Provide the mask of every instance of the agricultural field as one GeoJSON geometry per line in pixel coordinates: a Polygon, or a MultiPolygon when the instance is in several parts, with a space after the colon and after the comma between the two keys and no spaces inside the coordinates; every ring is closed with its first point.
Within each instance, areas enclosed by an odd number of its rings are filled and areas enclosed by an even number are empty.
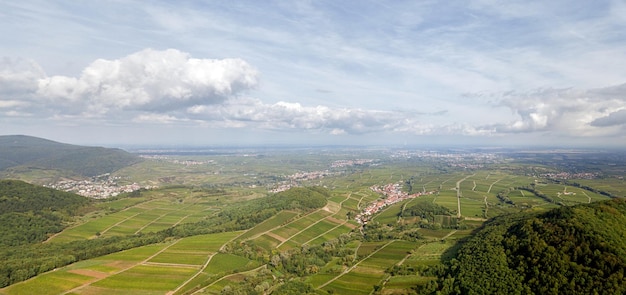
{"type": "MultiPolygon", "coordinates": [[[[191,223],[196,222],[208,216],[215,214],[219,207],[217,203],[211,202],[215,197],[208,197],[201,191],[195,191],[190,188],[177,188],[144,192],[142,197],[116,200],[99,204],[100,208],[104,209],[105,214],[101,216],[95,216],[81,224],[70,228],[50,239],[49,242],[66,242],[74,240],[87,239],[117,235],[122,236],[142,233],[155,232],[166,229],[181,223],[191,223]]],[[[222,198],[233,197],[225,193],[222,198]]]]}
{"type": "Polygon", "coordinates": [[[431,152],[413,154],[405,152],[369,151],[357,156],[353,151],[335,152],[289,152],[283,155],[276,152],[234,151],[226,154],[156,156],[116,172],[125,181],[160,186],[137,194],[100,201],[92,205],[94,210],[82,216],[62,232],[50,237],[46,243],[56,245],[87,240],[140,237],[162,234],[173,228],[211,231],[211,226],[223,226],[223,230],[206,234],[175,235],[154,243],[76,262],[1,289],[0,294],[217,294],[255,289],[270,294],[287,282],[296,279],[311,287],[315,294],[371,294],[375,291],[385,294],[396,294],[408,289],[423,287],[436,277],[419,274],[428,269],[440,265],[453,257],[456,244],[491,217],[522,211],[539,211],[609,199],[605,192],[620,193],[626,188],[622,179],[575,180],[576,185],[542,177],[532,171],[548,169],[493,156],[487,160],[479,156],[444,156],[431,152]],[[274,189],[281,187],[318,186],[328,191],[325,205],[309,211],[291,208],[273,211],[272,215],[242,225],[219,220],[224,210],[236,210],[275,195],[274,189]],[[372,203],[385,201],[388,197],[373,191],[371,187],[398,183],[404,193],[433,192],[382,206],[373,216],[370,224],[362,225],[354,218],[372,203]],[[425,204],[448,211],[431,216],[403,214],[409,209],[425,204]],[[366,235],[373,224],[380,225],[380,240],[372,240],[366,235]],[[310,263],[300,269],[291,267],[291,258],[310,263]],[[357,159],[367,159],[366,164],[341,165],[357,159]]]}

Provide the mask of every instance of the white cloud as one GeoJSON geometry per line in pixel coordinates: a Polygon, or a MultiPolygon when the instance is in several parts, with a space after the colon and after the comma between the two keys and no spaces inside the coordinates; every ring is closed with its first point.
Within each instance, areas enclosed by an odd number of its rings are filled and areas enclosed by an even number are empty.
{"type": "Polygon", "coordinates": [[[590,125],[600,127],[604,127],[622,125],[626,125],[626,109],[621,109],[619,110],[614,112],[610,112],[607,116],[601,117],[594,120],[590,123],[590,125]]]}
{"type": "Polygon", "coordinates": [[[26,93],[31,93],[37,89],[37,80],[46,76],[43,70],[35,61],[18,58],[11,58],[5,57],[0,60],[0,102],[13,98],[22,96],[26,93]]]}
{"type": "Polygon", "coordinates": [[[622,132],[617,128],[609,128],[626,123],[626,84],[614,86],[587,90],[567,89],[543,89],[532,92],[524,93],[511,92],[502,95],[501,105],[508,107],[518,118],[505,124],[495,124],[483,128],[494,128],[497,132],[508,133],[548,132],[554,134],[570,136],[605,136],[622,132]]]}
{"type": "Polygon", "coordinates": [[[127,110],[163,112],[182,109],[190,106],[220,103],[230,97],[255,87],[258,82],[257,71],[242,59],[226,59],[216,60],[191,58],[189,54],[173,49],[161,51],[146,49],[117,60],[96,60],[84,69],[80,77],[53,76],[40,79],[37,95],[62,106],[58,111],[88,112],[93,115],[103,115],[112,111],[127,110]]]}
{"type": "Polygon", "coordinates": [[[176,122],[184,121],[173,116],[164,114],[142,114],[133,119],[133,122],[142,123],[155,123],[168,124],[176,122]]]}
{"type": "MultiPolygon", "coordinates": [[[[446,136],[496,136],[521,133],[532,134],[536,133],[575,137],[584,136],[610,136],[622,134],[626,128],[626,84],[594,89],[550,88],[527,92],[466,95],[460,103],[452,101],[443,107],[418,99],[408,105],[412,111],[405,109],[401,111],[359,107],[341,107],[309,103],[299,97],[294,101],[277,100],[274,104],[241,95],[258,86],[258,72],[242,59],[198,59],[175,49],[161,51],[146,49],[119,59],[98,59],[85,68],[78,77],[57,75],[48,77],[34,61],[4,58],[0,72],[0,115],[7,117],[26,117],[47,118],[74,126],[85,122],[124,125],[143,124],[179,127],[193,126],[247,130],[293,131],[305,134],[320,134],[340,136],[381,134],[399,136],[441,135],[446,136]],[[513,120],[504,119],[502,114],[490,113],[494,107],[511,110],[513,120]]],[[[432,62],[433,66],[414,70],[430,73],[453,84],[465,76],[472,82],[458,88],[464,89],[479,85],[481,75],[463,74],[465,70],[459,70],[455,76],[432,62]]],[[[346,95],[340,87],[332,87],[334,91],[320,94],[339,97],[346,95]]],[[[386,95],[378,97],[381,102],[392,101],[397,92],[392,89],[386,95]]],[[[415,64],[397,65],[408,72],[415,64]]],[[[360,103],[361,96],[342,98],[360,103]]],[[[405,91],[412,97],[419,94],[405,91]]],[[[346,83],[345,89],[354,86],[346,83]]]]}
{"type": "Polygon", "coordinates": [[[281,101],[273,104],[266,104],[257,99],[247,98],[229,100],[219,105],[192,106],[186,111],[195,120],[240,122],[239,127],[252,127],[275,130],[286,129],[315,130],[337,135],[342,134],[363,134],[384,131],[395,131],[400,130],[407,124],[417,125],[416,114],[388,111],[341,108],[332,108],[325,106],[304,106],[300,104],[281,101]]]}
{"type": "Polygon", "coordinates": [[[28,104],[24,102],[17,100],[0,100],[0,109],[3,108],[14,108],[24,106],[28,104]]]}

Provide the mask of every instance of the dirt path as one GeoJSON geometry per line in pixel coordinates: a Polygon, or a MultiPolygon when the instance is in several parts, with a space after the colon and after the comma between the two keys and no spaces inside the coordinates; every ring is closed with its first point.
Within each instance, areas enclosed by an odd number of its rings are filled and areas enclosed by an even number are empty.
{"type": "MultiPolygon", "coordinates": [[[[215,284],[227,278],[239,275],[251,273],[267,267],[266,263],[254,269],[247,271],[240,272],[227,275],[222,277],[208,285],[190,294],[199,294],[204,293],[205,290],[215,284]]],[[[175,294],[173,292],[168,292],[167,295],[175,294]]]]}
{"type": "Polygon", "coordinates": [[[106,232],[119,225],[126,221],[127,221],[137,216],[144,212],[140,212],[136,214],[128,217],[108,227],[99,233],[101,234],[101,235],[106,233],[106,232]]]}
{"type": "MultiPolygon", "coordinates": [[[[413,253],[409,253],[401,260],[397,263],[395,265],[399,266],[403,264],[412,254],[413,253]]],[[[386,284],[391,278],[390,274],[389,276],[388,274],[386,277],[380,285],[384,288],[384,287],[386,284]]],[[[424,244],[415,249],[416,252],[418,250],[426,244],[424,244]]],[[[443,238],[445,239],[447,236],[443,238]]],[[[456,232],[456,231],[457,230],[453,231],[456,232]]],[[[372,294],[371,292],[370,294],[372,294]]],[[[372,291],[373,293],[373,290],[372,291]]]]}
{"type": "Polygon", "coordinates": [[[451,236],[457,232],[456,228],[455,230],[452,231],[445,236],[440,239],[443,240],[444,240],[451,236]]]}
{"type": "MultiPolygon", "coordinates": [[[[154,223],[167,215],[172,212],[167,212],[154,219],[140,228],[135,232],[135,234],[139,234],[139,233],[150,225],[154,223]]],[[[175,212],[177,211],[172,211],[175,212]]]]}
{"type": "Polygon", "coordinates": [[[487,192],[488,193],[490,193],[491,190],[494,184],[495,184],[501,180],[503,179],[499,179],[495,181],[490,185],[490,186],[487,192]]]}
{"type": "MultiPolygon", "coordinates": [[[[285,225],[279,225],[269,229],[263,232],[261,232],[250,237],[244,240],[252,240],[257,238],[272,231],[280,228],[304,218],[309,215],[323,210],[322,208],[317,210],[316,210],[301,216],[293,220],[285,225]]],[[[254,227],[250,229],[247,231],[254,229],[254,227]]]]}
{"type": "MultiPolygon", "coordinates": [[[[173,211],[169,211],[152,220],[152,221],[148,223],[136,231],[135,234],[137,234],[139,233],[152,224],[153,224],[164,217],[172,213],[184,210],[192,206],[190,205],[188,205],[173,211]]],[[[174,225],[172,227],[177,225],[178,224],[183,220],[181,219],[174,225]]],[[[188,216],[183,217],[184,220],[186,218],[190,215],[186,215],[188,216]]]]}
{"type": "Polygon", "coordinates": [[[361,208],[361,203],[363,199],[364,198],[365,198],[364,194],[359,200],[358,204],[357,205],[357,210],[359,211],[363,210],[361,208]]]}
{"type": "Polygon", "coordinates": [[[277,240],[282,243],[286,242],[287,238],[282,237],[277,234],[270,231],[265,233],[266,235],[271,237],[277,240]]]}
{"type": "Polygon", "coordinates": [[[588,199],[588,203],[591,203],[592,200],[590,196],[588,196],[584,190],[581,190],[581,191],[588,199]]]}
{"type": "MultiPolygon", "coordinates": [[[[308,244],[308,243],[313,241],[318,238],[339,227],[344,225],[348,221],[343,221],[343,223],[339,224],[336,226],[321,234],[303,243],[303,245],[308,244]]],[[[278,246],[277,247],[278,249],[278,246]]]]}
{"type": "MultiPolygon", "coordinates": [[[[86,222],[81,222],[73,225],[64,229],[60,232],[56,233],[48,238],[47,240],[42,243],[46,243],[50,241],[57,236],[70,229],[73,228],[77,227],[84,224],[88,222],[89,221],[84,221],[86,222]]],[[[123,209],[117,212],[123,212],[135,207],[141,204],[143,204],[147,202],[151,202],[153,200],[147,200],[149,201],[142,202],[129,207],[123,209]]],[[[106,231],[101,232],[101,234],[110,229],[111,227],[108,228],[104,230],[106,231]]],[[[115,225],[111,226],[114,227],[115,225]]]]}
{"type": "Polygon", "coordinates": [[[462,195],[460,187],[460,184],[464,181],[470,177],[474,176],[476,174],[471,174],[473,175],[469,175],[462,179],[456,182],[456,188],[455,186],[457,193],[457,218],[461,218],[462,214],[461,213],[461,207],[460,200],[462,195]]]}
{"type": "Polygon", "coordinates": [[[82,289],[94,283],[107,278],[111,276],[116,275],[123,272],[128,270],[136,266],[148,263],[152,259],[166,250],[178,243],[181,240],[179,239],[168,245],[154,254],[150,256],[142,261],[136,263],[130,264],[126,267],[112,273],[108,274],[105,276],[100,276],[95,279],[97,280],[90,281],[70,290],[66,291],[61,294],[72,294],[77,293],[77,291],[82,289]]]}
{"type": "Polygon", "coordinates": [[[484,217],[487,218],[488,210],[489,208],[487,200],[487,196],[484,196],[484,200],[485,208],[484,217]]]}
{"type": "Polygon", "coordinates": [[[392,240],[387,243],[378,249],[374,251],[364,258],[349,268],[345,270],[340,274],[323,284],[316,288],[320,289],[326,286],[339,278],[344,275],[348,273],[358,266],[361,262],[369,258],[392,243],[396,240],[392,240]]]}
{"type": "Polygon", "coordinates": [[[222,251],[225,246],[233,241],[247,231],[243,231],[242,233],[234,237],[228,241],[223,244],[217,252],[210,255],[207,260],[198,271],[197,273],[181,284],[175,289],[167,293],[167,295],[175,294],[177,292],[202,273],[208,266],[212,259],[215,255],[216,254],[222,251]]]}
{"type": "Polygon", "coordinates": [[[324,218],[322,218],[317,221],[311,224],[303,229],[292,235],[288,238],[286,239],[276,246],[276,250],[277,249],[281,246],[286,242],[290,240],[294,237],[310,228],[314,226],[320,222],[326,219],[324,218]]]}

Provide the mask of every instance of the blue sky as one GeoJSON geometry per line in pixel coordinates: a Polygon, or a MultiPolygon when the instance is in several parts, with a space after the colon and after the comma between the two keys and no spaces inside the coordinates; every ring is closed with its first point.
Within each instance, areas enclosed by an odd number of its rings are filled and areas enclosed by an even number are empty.
{"type": "Polygon", "coordinates": [[[440,144],[600,146],[624,146],[626,141],[626,2],[622,1],[157,1],[35,1],[0,1],[0,133],[33,135],[70,143],[107,145],[126,144],[208,145],[217,144],[440,144]]]}

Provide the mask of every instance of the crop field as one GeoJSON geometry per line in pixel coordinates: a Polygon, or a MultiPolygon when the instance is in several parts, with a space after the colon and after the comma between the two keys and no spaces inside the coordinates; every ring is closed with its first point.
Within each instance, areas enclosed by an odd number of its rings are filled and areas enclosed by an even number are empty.
{"type": "Polygon", "coordinates": [[[203,272],[214,274],[224,273],[226,272],[246,270],[246,268],[252,268],[257,266],[256,263],[244,257],[231,254],[218,253],[212,257],[210,262],[207,267],[203,272]]]}
{"type": "Polygon", "coordinates": [[[372,220],[378,222],[382,224],[394,224],[396,223],[404,205],[404,204],[408,202],[408,200],[406,201],[400,202],[386,207],[383,211],[379,212],[372,220]]]}
{"type": "Polygon", "coordinates": [[[351,228],[347,226],[341,227],[345,222],[329,217],[330,213],[324,210],[319,210],[283,226],[273,230],[255,240],[266,247],[278,247],[279,250],[285,250],[305,244],[317,239],[323,238],[325,235],[332,238],[335,238],[342,233],[348,232],[351,228]],[[327,234],[334,230],[336,233],[332,235],[327,234]],[[280,241],[275,245],[274,241],[280,241]],[[345,232],[337,232],[343,230],[345,232]]]}
{"type": "Polygon", "coordinates": [[[384,270],[390,266],[400,262],[405,257],[409,254],[411,249],[415,247],[414,243],[403,241],[393,241],[381,245],[377,243],[373,244],[375,249],[370,248],[371,245],[361,245],[360,250],[365,247],[374,250],[362,260],[347,272],[336,277],[331,281],[322,287],[323,290],[334,292],[341,294],[369,294],[374,285],[378,284],[385,276],[384,270]]]}
{"type": "Polygon", "coordinates": [[[207,260],[210,255],[218,251],[221,246],[237,236],[238,232],[227,232],[229,233],[212,234],[196,236],[183,239],[179,241],[174,245],[161,252],[148,261],[149,263],[164,264],[193,265],[198,266],[203,265],[207,260]]]}
{"type": "Polygon", "coordinates": [[[322,244],[323,242],[338,238],[341,235],[349,232],[355,228],[345,224],[341,224],[329,230],[316,237],[312,240],[305,242],[308,244],[322,244]]]}
{"type": "Polygon", "coordinates": [[[393,265],[399,262],[403,259],[410,254],[411,250],[415,248],[416,244],[412,242],[404,241],[394,241],[387,245],[376,252],[372,255],[362,261],[359,265],[361,267],[370,268],[372,272],[378,271],[382,271],[391,265],[393,265]]]}
{"type": "Polygon", "coordinates": [[[332,292],[336,294],[370,294],[374,286],[384,278],[382,274],[375,273],[375,274],[370,273],[366,270],[362,270],[356,267],[353,271],[340,277],[328,285],[325,286],[321,289],[328,292],[332,292]]]}
{"type": "Polygon", "coordinates": [[[320,219],[320,220],[312,224],[289,239],[299,244],[303,244],[316,237],[334,228],[338,224],[333,222],[326,219],[320,219]]]}
{"type": "Polygon", "coordinates": [[[456,193],[457,192],[453,190],[449,190],[447,191],[442,191],[437,194],[434,203],[438,204],[451,210],[452,211],[456,212],[457,210],[458,199],[456,193]]]}
{"type": "Polygon", "coordinates": [[[188,189],[164,190],[159,194],[155,192],[150,192],[150,199],[143,198],[136,202],[117,202],[105,203],[108,208],[125,208],[116,212],[105,215],[99,218],[88,220],[83,223],[68,229],[52,238],[50,242],[65,242],[73,240],[94,238],[98,236],[127,235],[141,233],[154,232],[168,228],[180,223],[188,223],[197,221],[206,216],[214,214],[215,206],[204,203],[204,197],[199,193],[193,193],[188,189]]]}
{"type": "Polygon", "coordinates": [[[580,184],[584,186],[589,186],[601,191],[609,192],[622,197],[626,196],[626,180],[623,175],[623,171],[621,176],[596,179],[591,180],[585,179],[576,179],[572,181],[580,184]]]}
{"type": "Polygon", "coordinates": [[[4,294],[20,295],[41,294],[60,294],[67,290],[70,290],[90,281],[94,279],[90,276],[67,272],[54,272],[36,277],[26,282],[13,285],[6,289],[4,294]]]}
{"type": "Polygon", "coordinates": [[[406,275],[402,276],[393,276],[385,283],[384,290],[383,294],[403,294],[406,290],[410,290],[416,286],[422,286],[426,285],[430,281],[436,278],[434,277],[426,277],[414,275],[406,275]]]}
{"type": "Polygon", "coordinates": [[[114,294],[119,290],[131,291],[138,290],[149,290],[166,292],[170,290],[174,289],[197,271],[195,268],[171,266],[143,265],[139,265],[130,269],[96,282],[92,284],[94,287],[108,289],[110,294],[114,294]]]}
{"type": "MultiPolygon", "coordinates": [[[[133,249],[104,256],[92,260],[82,261],[55,271],[49,272],[26,281],[11,286],[6,289],[3,294],[49,294],[59,293],[81,287],[85,287],[86,285],[128,269],[162,250],[167,244],[157,244],[133,249]],[[57,290],[62,289],[58,292],[34,292],[37,290],[57,290]]],[[[107,294],[105,293],[95,293],[98,294],[107,294]]]]}
{"type": "Polygon", "coordinates": [[[268,231],[278,227],[288,222],[294,218],[299,214],[291,211],[281,211],[276,215],[257,225],[251,229],[242,234],[238,239],[243,240],[262,234],[268,231]]]}
{"type": "Polygon", "coordinates": [[[322,237],[332,231],[336,233],[329,237],[335,238],[342,233],[348,232],[351,228],[350,226],[340,227],[344,223],[338,220],[328,218],[331,213],[324,210],[319,210],[296,219],[291,220],[291,222],[284,224],[290,219],[285,219],[280,222],[270,219],[247,232],[237,239],[242,240],[252,238],[256,244],[266,249],[270,250],[277,247],[281,250],[285,250],[296,247],[322,237]],[[344,228],[345,232],[338,232],[344,228]]]}
{"type": "Polygon", "coordinates": [[[288,239],[292,237],[300,232],[304,230],[308,227],[320,221],[324,218],[330,215],[332,213],[322,210],[318,210],[294,220],[272,231],[273,234],[283,239],[288,239]]]}
{"type": "Polygon", "coordinates": [[[550,208],[554,208],[558,206],[558,205],[550,203],[545,200],[541,198],[536,197],[533,193],[523,190],[516,190],[509,193],[509,197],[516,205],[524,207],[535,207],[550,208]]]}
{"type": "Polygon", "coordinates": [[[570,186],[555,184],[540,184],[536,186],[536,189],[540,191],[557,202],[561,202],[567,205],[574,205],[582,203],[589,203],[593,201],[604,200],[608,199],[608,197],[589,191],[584,190],[580,188],[570,186]]]}
{"type": "Polygon", "coordinates": [[[79,217],[74,225],[49,239],[50,244],[114,236],[141,235],[162,231],[177,225],[213,219],[222,209],[242,201],[264,197],[279,184],[289,183],[298,186],[320,185],[331,191],[326,206],[310,212],[284,210],[246,230],[178,238],[167,238],[162,242],[78,262],[35,277],[0,290],[0,294],[155,294],[219,294],[225,289],[250,280],[260,269],[278,282],[293,275],[268,263],[272,255],[307,245],[319,245],[339,237],[349,241],[343,248],[354,250],[354,255],[329,258],[328,264],[315,266],[316,272],[301,278],[320,293],[333,292],[337,294],[369,294],[381,287],[380,294],[398,294],[412,287],[425,285],[434,278],[415,275],[391,275],[385,271],[395,264],[422,270],[448,260],[458,240],[468,235],[488,218],[531,208],[539,210],[586,203],[609,199],[599,191],[624,194],[626,181],[615,177],[590,180],[582,179],[560,182],[531,175],[534,168],[518,164],[495,164],[486,168],[465,168],[450,160],[408,158],[388,159],[385,154],[372,152],[369,157],[376,160],[372,166],[364,165],[344,168],[332,167],[334,161],[355,157],[349,152],[338,154],[288,153],[284,155],[269,153],[236,153],[202,156],[173,156],[145,161],[115,172],[126,181],[159,186],[163,188],[143,191],[138,196],[107,200],[94,204],[98,211],[79,217]],[[353,217],[381,197],[370,186],[397,183],[406,191],[436,193],[388,205],[371,219],[390,228],[401,223],[425,238],[412,242],[385,237],[383,241],[370,242],[360,237],[361,227],[353,217]],[[432,226],[416,217],[399,218],[403,210],[422,202],[429,202],[448,208],[453,215],[435,215],[435,222],[447,228],[432,226]],[[293,180],[293,174],[305,174],[313,171],[327,173],[322,177],[293,180]],[[250,240],[256,252],[230,251],[250,240]],[[545,199],[519,187],[528,187],[532,185],[538,192],[547,195],[545,199]],[[497,197],[500,192],[508,193],[508,204],[497,197]],[[460,219],[455,218],[460,205],[460,219]],[[580,184],[597,190],[580,188],[580,184]]]}
{"type": "MultiPolygon", "coordinates": [[[[193,275],[200,271],[202,266],[220,247],[242,232],[227,232],[223,233],[194,236],[182,239],[169,243],[163,243],[136,248],[76,263],[64,268],[38,276],[32,279],[12,286],[6,290],[6,294],[50,294],[50,292],[34,292],[38,290],[50,290],[59,289],[59,293],[65,290],[77,289],[72,293],[79,294],[163,294],[169,290],[173,290],[193,275]]],[[[204,272],[211,271],[218,268],[220,272],[244,267],[251,262],[245,258],[232,256],[221,256],[229,254],[215,254],[216,259],[204,272]]]]}

